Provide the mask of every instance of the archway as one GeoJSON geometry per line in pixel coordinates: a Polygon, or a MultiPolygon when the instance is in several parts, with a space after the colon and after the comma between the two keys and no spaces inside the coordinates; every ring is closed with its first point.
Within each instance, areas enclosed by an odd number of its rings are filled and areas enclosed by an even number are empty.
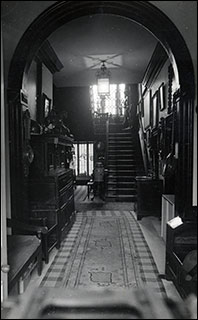
{"type": "MultiPolygon", "coordinates": [[[[15,51],[10,67],[8,78],[8,98],[10,110],[15,109],[14,113],[14,117],[16,132],[11,138],[13,147],[11,151],[11,158],[15,159],[12,170],[17,173],[17,177],[13,179],[14,187],[20,189],[21,177],[23,175],[21,163],[22,151],[22,142],[20,138],[21,123],[20,116],[21,111],[19,100],[16,100],[26,78],[29,67],[37,51],[43,42],[51,33],[64,24],[74,19],[91,14],[115,14],[133,20],[149,30],[159,41],[166,51],[178,77],[182,97],[179,101],[178,110],[180,113],[181,125],[188,127],[187,133],[180,136],[180,153],[184,156],[179,161],[178,178],[183,177],[178,192],[176,210],[183,216],[189,211],[192,205],[192,151],[193,129],[192,130],[194,92],[195,88],[193,66],[189,52],[184,40],[180,33],[172,22],[168,17],[150,3],[142,1],[82,1],[62,1],[56,3],[45,11],[31,24],[22,37],[15,51]],[[184,145],[188,145],[187,149],[184,145]]],[[[21,210],[22,194],[18,194],[16,210],[21,210]]],[[[178,128],[180,133],[182,128],[178,128]]]]}

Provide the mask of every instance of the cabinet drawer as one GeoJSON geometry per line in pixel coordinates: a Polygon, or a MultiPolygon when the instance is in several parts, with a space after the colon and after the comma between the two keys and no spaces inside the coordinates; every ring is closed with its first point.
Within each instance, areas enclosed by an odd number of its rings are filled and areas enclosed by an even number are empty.
{"type": "Polygon", "coordinates": [[[70,217],[72,214],[74,210],[74,198],[75,197],[71,196],[67,203],[64,204],[61,208],[59,214],[59,223],[60,229],[64,229],[64,228],[70,221],[70,217]]]}
{"type": "Polygon", "coordinates": [[[29,190],[31,207],[35,209],[36,208],[49,208],[54,206],[55,204],[56,206],[56,187],[55,183],[32,183],[30,186],[30,192],[29,190]]]}
{"type": "Polygon", "coordinates": [[[65,191],[66,193],[67,189],[73,189],[73,179],[69,179],[66,185],[61,189],[59,189],[59,194],[62,195],[65,191]]]}
{"type": "Polygon", "coordinates": [[[73,195],[73,188],[70,188],[66,189],[64,193],[60,195],[59,200],[59,204],[60,208],[66,204],[73,195]]]}
{"type": "Polygon", "coordinates": [[[68,172],[67,172],[62,176],[59,178],[58,183],[58,189],[60,190],[65,187],[68,183],[70,181],[73,179],[73,174],[72,170],[68,170],[68,172]]]}

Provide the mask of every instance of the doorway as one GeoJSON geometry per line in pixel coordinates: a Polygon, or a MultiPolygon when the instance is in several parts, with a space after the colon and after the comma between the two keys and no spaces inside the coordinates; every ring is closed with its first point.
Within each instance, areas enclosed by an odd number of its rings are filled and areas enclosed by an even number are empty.
{"type": "MultiPolygon", "coordinates": [[[[178,212],[181,207],[183,212],[191,207],[192,191],[192,181],[188,178],[192,176],[192,148],[193,130],[192,126],[194,102],[194,78],[192,62],[188,49],[182,37],[179,32],[170,20],[161,12],[148,2],[142,2],[134,1],[130,3],[126,1],[120,2],[105,1],[101,5],[101,1],[87,1],[82,3],[78,1],[66,3],[66,2],[56,3],[36,19],[27,30],[20,41],[13,57],[9,74],[9,90],[8,94],[9,108],[13,110],[20,101],[15,99],[23,85],[28,73],[29,67],[36,52],[44,41],[51,33],[62,25],[76,18],[90,14],[113,14],[131,19],[144,26],[153,33],[163,46],[168,54],[178,76],[182,95],[185,98],[179,106],[180,110],[183,110],[183,105],[188,111],[188,119],[185,113],[181,113],[181,123],[185,123],[190,129],[189,133],[180,144],[182,145],[184,140],[188,148],[181,151],[185,152],[184,160],[182,158],[179,168],[178,177],[183,176],[182,182],[180,186],[181,193],[177,196],[178,212]],[[165,27],[162,32],[160,27],[163,23],[165,27]],[[177,38],[177,44],[174,42],[177,38]],[[184,65],[183,61],[187,62],[184,65]],[[187,173],[185,168],[188,168],[187,173]]],[[[23,176],[23,171],[21,167],[21,147],[12,151],[15,156],[13,165],[15,169],[19,169],[19,173],[18,177],[11,177],[12,183],[14,183],[14,189],[19,188],[21,181],[21,176],[23,176]]],[[[20,111],[18,108],[19,113],[15,114],[14,122],[17,136],[21,130],[20,111]]],[[[18,193],[17,199],[12,200],[15,204],[22,200],[18,193]]],[[[23,203],[19,203],[17,210],[23,207],[23,203]]],[[[16,140],[13,140],[10,145],[15,145],[16,140]]]]}

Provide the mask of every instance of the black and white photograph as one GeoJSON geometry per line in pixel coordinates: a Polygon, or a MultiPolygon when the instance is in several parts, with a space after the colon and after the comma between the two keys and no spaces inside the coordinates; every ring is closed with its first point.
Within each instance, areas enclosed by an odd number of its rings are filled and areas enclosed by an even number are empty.
{"type": "Polygon", "coordinates": [[[197,319],[197,1],[1,1],[1,319],[197,319]]]}

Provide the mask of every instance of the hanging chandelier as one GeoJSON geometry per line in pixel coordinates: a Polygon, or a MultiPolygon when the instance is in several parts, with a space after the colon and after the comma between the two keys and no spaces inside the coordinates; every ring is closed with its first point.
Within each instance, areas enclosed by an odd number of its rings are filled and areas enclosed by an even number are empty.
{"type": "Polygon", "coordinates": [[[110,77],[111,73],[110,72],[107,68],[105,64],[106,61],[105,60],[101,60],[102,64],[100,70],[98,70],[96,74],[97,80],[97,85],[98,95],[109,95],[110,93],[110,77]]]}

